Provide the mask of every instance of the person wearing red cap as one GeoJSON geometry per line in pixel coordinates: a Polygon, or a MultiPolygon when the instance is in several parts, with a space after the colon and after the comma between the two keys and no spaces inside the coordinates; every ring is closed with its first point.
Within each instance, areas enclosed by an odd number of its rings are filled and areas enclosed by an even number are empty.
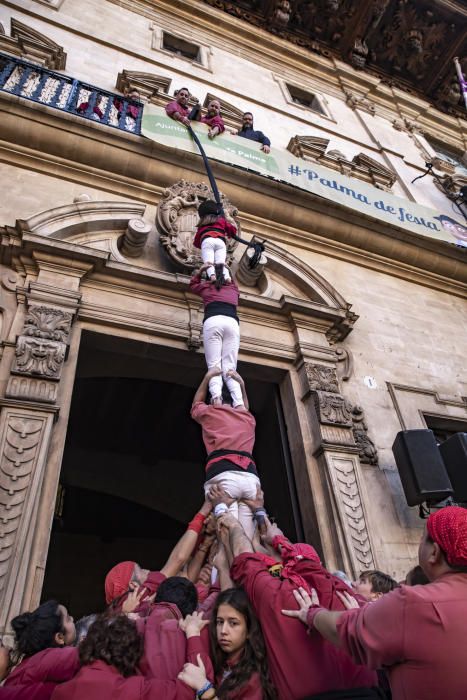
{"type": "MultiPolygon", "coordinates": [[[[225,536],[222,531],[228,530],[228,541],[233,559],[230,573],[234,582],[244,588],[261,625],[268,655],[270,672],[280,700],[295,700],[312,697],[317,694],[348,689],[363,688],[365,693],[372,693],[370,688],[377,683],[376,674],[352,662],[350,658],[317,635],[309,636],[306,629],[294,619],[287,620],[280,612],[295,602],[294,591],[299,581],[305,581],[310,574],[314,576],[319,559],[314,549],[306,545],[286,545],[287,539],[283,538],[275,544],[284,549],[282,570],[275,559],[259,552],[255,552],[252,544],[245,534],[239,522],[228,513],[220,517],[218,521],[223,541],[225,536]]],[[[272,535],[280,536],[269,524],[270,536],[266,536],[266,543],[274,539],[272,535]]],[[[343,590],[347,588],[344,584],[336,580],[343,590]]],[[[364,697],[373,697],[369,694],[364,697]]]]}
{"type": "Polygon", "coordinates": [[[112,605],[115,611],[121,609],[129,593],[138,586],[146,590],[146,594],[135,612],[141,612],[141,608],[148,607],[144,600],[155,594],[161,583],[169,577],[177,575],[187,562],[193,551],[201,534],[204,523],[212,508],[211,504],[207,499],[198,513],[189,524],[187,530],[172,551],[167,561],[160,571],[151,571],[147,569],[142,569],[135,561],[124,561],[114,566],[108,573],[105,579],[105,596],[107,605],[112,605]]]}
{"type": "Polygon", "coordinates": [[[401,586],[370,605],[342,613],[329,611],[320,606],[314,590],[311,597],[303,588],[294,594],[301,609],[285,612],[299,619],[326,639],[349,653],[355,662],[377,669],[384,668],[388,674],[393,700],[437,700],[441,698],[460,699],[467,697],[467,646],[465,642],[465,621],[467,617],[467,509],[456,506],[447,506],[430,515],[419,546],[419,563],[430,582],[424,585],[401,586]]]}

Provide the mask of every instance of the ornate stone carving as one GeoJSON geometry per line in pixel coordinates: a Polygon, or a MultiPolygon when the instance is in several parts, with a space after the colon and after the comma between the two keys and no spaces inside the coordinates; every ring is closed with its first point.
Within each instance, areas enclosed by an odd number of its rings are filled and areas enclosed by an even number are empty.
{"type": "MultiPolygon", "coordinates": [[[[193,246],[193,238],[199,218],[197,211],[199,204],[204,200],[213,198],[213,194],[207,185],[203,183],[193,183],[182,180],[164,191],[156,212],[156,225],[160,235],[160,241],[172,260],[184,270],[192,270],[201,264],[201,258],[200,251],[193,246]]],[[[235,219],[237,210],[222,193],[221,198],[227,218],[233,219],[241,236],[239,221],[235,219]]],[[[237,242],[229,238],[227,245],[227,264],[231,263],[237,242]]]]}
{"type": "Polygon", "coordinates": [[[6,391],[6,396],[10,398],[53,404],[57,400],[58,383],[44,379],[38,379],[30,377],[10,375],[6,391]]]}
{"type": "Polygon", "coordinates": [[[412,133],[422,133],[422,130],[418,122],[410,120],[404,117],[400,119],[393,120],[392,125],[394,129],[411,134],[412,133]]]}
{"type": "Polygon", "coordinates": [[[43,65],[48,68],[55,70],[64,70],[66,66],[66,60],[67,56],[62,47],[43,34],[11,17],[11,38],[5,35],[0,33],[0,50],[29,60],[43,65]]]}
{"type": "Polygon", "coordinates": [[[325,365],[314,364],[305,361],[305,368],[309,389],[312,391],[320,391],[334,393],[339,393],[339,389],[336,369],[325,365]]]}
{"type": "Polygon", "coordinates": [[[68,336],[71,328],[72,314],[59,309],[42,306],[31,306],[26,315],[23,333],[17,339],[14,362],[11,370],[13,374],[37,375],[54,380],[60,379],[61,371],[66,355],[68,336]]]}
{"type": "Polygon", "coordinates": [[[359,406],[355,405],[352,409],[353,428],[352,428],[355,441],[359,449],[359,456],[362,463],[374,465],[378,465],[378,457],[376,448],[372,440],[368,435],[368,427],[364,418],[364,410],[359,406]]]}
{"type": "Polygon", "coordinates": [[[358,69],[363,69],[366,65],[369,49],[365,41],[362,37],[357,37],[354,42],[353,47],[350,52],[350,61],[353,66],[358,69]]]}
{"type": "Polygon", "coordinates": [[[349,458],[333,458],[332,463],[332,468],[334,472],[340,504],[340,511],[345,531],[350,534],[350,539],[354,557],[354,564],[357,575],[360,570],[374,568],[374,562],[371,543],[368,531],[354,462],[349,458]]]}
{"type": "Polygon", "coordinates": [[[353,110],[358,109],[367,112],[374,116],[376,111],[375,104],[369,99],[364,96],[358,95],[348,90],[344,90],[346,97],[346,104],[350,106],[353,110]]]}
{"type": "Polygon", "coordinates": [[[72,314],[55,308],[43,306],[35,306],[31,305],[26,315],[23,334],[37,338],[66,342],[70,331],[72,320],[72,314]]]}
{"type": "Polygon", "coordinates": [[[9,414],[1,447],[0,470],[0,594],[3,590],[15,545],[16,537],[27,496],[31,478],[38,452],[38,448],[41,438],[44,420],[17,416],[9,414]]]}
{"type": "Polygon", "coordinates": [[[351,405],[344,397],[337,393],[326,392],[318,390],[314,392],[315,402],[316,408],[320,422],[326,424],[332,424],[351,427],[352,423],[351,405]]]}

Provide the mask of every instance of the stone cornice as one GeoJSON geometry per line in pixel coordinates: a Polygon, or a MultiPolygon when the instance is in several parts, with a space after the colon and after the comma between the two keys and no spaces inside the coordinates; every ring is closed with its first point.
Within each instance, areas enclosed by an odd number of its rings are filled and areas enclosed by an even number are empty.
{"type": "MultiPolygon", "coordinates": [[[[258,234],[279,241],[286,237],[287,243],[316,250],[318,245],[335,256],[452,293],[463,296],[467,279],[464,251],[448,244],[417,236],[377,220],[359,215],[338,204],[327,202],[312,194],[275,181],[217,162],[212,163],[221,190],[237,205],[245,219],[254,222],[258,234]],[[276,227],[283,227],[283,233],[277,234],[276,227]]],[[[161,190],[179,179],[207,180],[201,158],[194,154],[180,152],[136,136],[111,129],[48,108],[32,105],[20,98],[0,99],[0,108],[5,105],[8,109],[1,114],[3,147],[10,163],[48,173],[56,177],[61,171],[75,181],[91,184],[123,196],[157,204],[161,190]]]]}

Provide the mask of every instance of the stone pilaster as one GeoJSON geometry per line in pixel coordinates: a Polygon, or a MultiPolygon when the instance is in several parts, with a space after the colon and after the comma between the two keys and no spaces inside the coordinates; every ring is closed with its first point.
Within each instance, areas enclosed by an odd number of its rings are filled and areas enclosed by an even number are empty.
{"type": "Polygon", "coordinates": [[[324,554],[328,568],[342,568],[355,577],[362,569],[372,568],[375,562],[364,502],[363,489],[360,476],[359,446],[354,440],[354,406],[340,393],[336,367],[303,360],[298,367],[303,389],[303,399],[308,410],[313,438],[313,454],[318,464],[328,507],[325,513],[317,513],[320,530],[327,530],[327,540],[333,544],[324,554]],[[329,519],[329,511],[333,517],[329,519]]]}

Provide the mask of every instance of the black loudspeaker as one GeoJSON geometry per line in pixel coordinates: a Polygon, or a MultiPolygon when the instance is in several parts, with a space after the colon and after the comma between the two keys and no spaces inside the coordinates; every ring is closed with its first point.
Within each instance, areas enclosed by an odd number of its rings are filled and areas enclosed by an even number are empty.
{"type": "Polygon", "coordinates": [[[453,489],[447,472],[439,451],[433,432],[427,429],[402,431],[398,433],[392,447],[397,466],[408,505],[413,506],[427,501],[438,502],[453,494],[453,489]]]}
{"type": "Polygon", "coordinates": [[[439,449],[454,490],[454,499],[458,502],[467,502],[467,432],[458,432],[440,445],[439,449]]]}

